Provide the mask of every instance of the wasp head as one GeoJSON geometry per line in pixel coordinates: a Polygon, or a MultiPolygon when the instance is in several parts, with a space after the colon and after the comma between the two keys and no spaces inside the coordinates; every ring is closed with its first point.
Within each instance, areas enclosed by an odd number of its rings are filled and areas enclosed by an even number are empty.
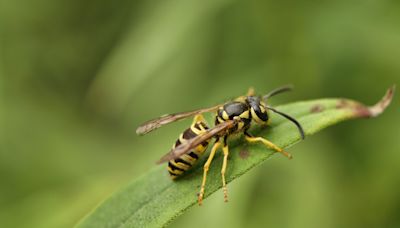
{"type": "Polygon", "coordinates": [[[254,96],[248,96],[246,100],[250,108],[251,115],[253,120],[254,120],[259,124],[267,124],[269,117],[266,107],[265,103],[262,101],[260,97],[254,96]]]}

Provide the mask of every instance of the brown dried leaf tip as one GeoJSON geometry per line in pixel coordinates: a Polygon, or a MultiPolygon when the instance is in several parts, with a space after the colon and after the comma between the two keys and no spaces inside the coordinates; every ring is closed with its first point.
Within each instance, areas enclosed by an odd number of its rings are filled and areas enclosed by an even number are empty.
{"type": "Polygon", "coordinates": [[[357,117],[361,117],[368,118],[375,117],[381,114],[390,104],[392,100],[395,90],[395,85],[392,86],[392,87],[388,89],[385,95],[379,102],[372,106],[368,107],[365,106],[360,104],[355,107],[356,115],[357,117]]]}

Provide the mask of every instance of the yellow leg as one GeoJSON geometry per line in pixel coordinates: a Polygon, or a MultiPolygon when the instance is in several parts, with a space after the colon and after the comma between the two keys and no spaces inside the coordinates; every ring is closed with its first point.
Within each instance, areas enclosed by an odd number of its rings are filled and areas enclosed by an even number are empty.
{"type": "Polygon", "coordinates": [[[198,204],[201,205],[202,203],[206,181],[207,175],[209,168],[210,165],[217,150],[220,146],[221,143],[218,140],[213,146],[213,147],[207,160],[205,164],[204,163],[203,172],[203,178],[201,188],[198,197],[198,204]]]}
{"type": "Polygon", "coordinates": [[[252,143],[256,142],[260,142],[271,149],[275,150],[275,151],[280,153],[287,157],[287,158],[291,159],[292,157],[293,156],[289,153],[285,151],[271,142],[266,139],[265,139],[261,137],[257,137],[245,136],[245,137],[247,141],[252,143]]]}
{"type": "Polygon", "coordinates": [[[255,94],[254,88],[252,87],[250,87],[247,93],[247,96],[254,96],[255,94]]]}
{"type": "Polygon", "coordinates": [[[223,165],[221,171],[223,187],[224,199],[225,202],[228,202],[227,187],[226,188],[225,174],[227,166],[227,161],[229,153],[229,149],[227,144],[226,146],[226,141],[225,144],[223,148],[223,152],[224,156],[223,161],[223,165]]]}
{"type": "Polygon", "coordinates": [[[199,114],[194,117],[192,125],[196,124],[198,122],[204,122],[205,121],[203,115],[201,114],[199,114]]]}

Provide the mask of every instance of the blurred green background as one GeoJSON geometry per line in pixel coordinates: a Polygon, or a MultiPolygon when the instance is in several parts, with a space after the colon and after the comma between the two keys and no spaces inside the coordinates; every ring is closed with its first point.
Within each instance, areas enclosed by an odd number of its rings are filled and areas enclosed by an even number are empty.
{"type": "MultiPolygon", "coordinates": [[[[296,86],[295,92],[273,98],[273,105],[294,101],[326,97],[348,97],[370,104],[376,102],[390,85],[400,82],[400,2],[392,0],[303,1],[165,0],[136,1],[124,0],[109,1],[47,0],[1,0],[0,7],[0,179],[0,227],[70,227],[110,194],[153,167],[156,160],[169,149],[172,143],[191,120],[180,122],[161,129],[145,137],[137,137],[134,130],[143,121],[163,114],[213,105],[246,92],[249,85],[263,93],[281,85],[291,83],[296,86]]],[[[204,207],[194,207],[170,225],[177,227],[400,227],[400,140],[399,101],[397,93],[391,107],[377,119],[350,121],[325,130],[290,149],[296,159],[288,161],[280,156],[276,156],[229,185],[230,203],[224,204],[221,191],[206,199],[204,207]]]]}

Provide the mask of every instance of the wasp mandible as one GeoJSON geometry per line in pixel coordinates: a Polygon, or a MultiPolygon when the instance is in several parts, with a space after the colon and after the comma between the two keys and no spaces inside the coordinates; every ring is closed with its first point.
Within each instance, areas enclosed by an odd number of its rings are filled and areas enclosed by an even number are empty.
{"type": "Polygon", "coordinates": [[[247,141],[251,143],[261,143],[273,150],[282,154],[288,158],[292,158],[291,154],[264,138],[251,135],[248,131],[252,122],[261,125],[268,125],[270,121],[269,111],[279,114],[294,123],[297,127],[302,138],[305,138],[304,130],[298,121],[289,115],[279,111],[272,107],[267,105],[268,99],[273,96],[291,90],[293,86],[284,86],[273,90],[264,96],[257,96],[251,87],[246,96],[241,96],[231,101],[208,108],[200,109],[192,111],[165,115],[155,119],[146,122],[137,128],[136,134],[143,135],[164,125],[193,116],[195,116],[191,126],[182,133],[169,152],[161,158],[157,163],[160,164],[168,161],[168,171],[173,179],[182,175],[185,171],[189,170],[206,150],[212,138],[216,138],[208,158],[203,167],[203,177],[201,187],[198,196],[198,202],[200,206],[203,200],[208,170],[217,150],[222,146],[223,158],[223,163],[221,171],[224,199],[226,203],[228,199],[225,177],[225,173],[227,168],[229,149],[227,141],[230,135],[239,133],[243,133],[247,141]],[[216,112],[215,117],[215,126],[212,128],[209,127],[201,114],[208,112],[216,112]]]}

